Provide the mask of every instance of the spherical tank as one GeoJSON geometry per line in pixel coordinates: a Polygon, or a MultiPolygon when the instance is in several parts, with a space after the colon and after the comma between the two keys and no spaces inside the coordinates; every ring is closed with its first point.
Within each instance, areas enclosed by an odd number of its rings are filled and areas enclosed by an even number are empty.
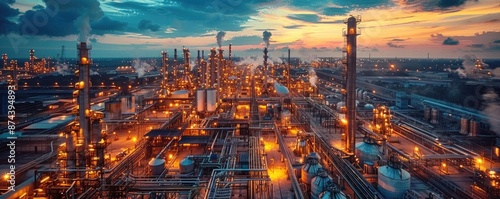
{"type": "Polygon", "coordinates": [[[193,170],[194,172],[194,161],[189,158],[184,158],[179,162],[180,168],[180,173],[183,174],[187,174],[192,172],[193,170]]]}
{"type": "Polygon", "coordinates": [[[314,152],[313,152],[307,157],[306,164],[302,167],[301,178],[302,182],[306,184],[309,188],[312,178],[315,177],[318,173],[318,169],[322,168],[323,167],[319,164],[320,158],[318,154],[314,152]]]}
{"type": "Polygon", "coordinates": [[[163,159],[158,158],[154,158],[150,160],[148,164],[151,170],[152,175],[159,175],[163,172],[165,164],[165,160],[163,159]]]}
{"type": "Polygon", "coordinates": [[[410,188],[410,174],[406,170],[397,168],[387,165],[379,167],[378,172],[378,188],[385,198],[390,199],[394,199],[403,198],[403,194],[410,188]]]}
{"type": "Polygon", "coordinates": [[[347,199],[347,197],[344,193],[340,191],[340,189],[338,185],[332,182],[327,186],[326,190],[319,195],[319,199],[347,199]]]}
{"type": "Polygon", "coordinates": [[[196,92],[196,108],[198,112],[203,112],[205,109],[205,90],[201,89],[198,89],[196,92]]]}
{"type": "Polygon", "coordinates": [[[207,112],[214,112],[216,111],[217,101],[217,93],[216,89],[207,89],[207,100],[206,98],[207,106],[207,112]]]}
{"type": "Polygon", "coordinates": [[[311,186],[311,198],[314,199],[318,199],[320,194],[324,191],[326,190],[328,185],[334,181],[332,179],[324,169],[320,168],[319,170],[318,168],[318,175],[313,178],[312,177],[311,186]]]}

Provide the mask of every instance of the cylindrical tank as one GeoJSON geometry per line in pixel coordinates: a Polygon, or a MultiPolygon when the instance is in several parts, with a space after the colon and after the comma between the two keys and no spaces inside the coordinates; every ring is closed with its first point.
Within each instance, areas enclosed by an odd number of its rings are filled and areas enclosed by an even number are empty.
{"type": "Polygon", "coordinates": [[[332,179],[324,169],[320,168],[319,170],[318,168],[318,175],[313,178],[312,177],[311,186],[311,198],[314,199],[318,199],[320,194],[327,189],[328,185],[334,181],[332,179]]]}
{"type": "Polygon", "coordinates": [[[156,158],[152,158],[149,162],[148,164],[151,170],[152,175],[159,175],[163,172],[165,164],[165,160],[164,159],[156,158]]]}
{"type": "Polygon", "coordinates": [[[186,174],[190,173],[194,171],[194,161],[189,158],[184,158],[179,162],[180,168],[180,173],[182,174],[186,174]]]}
{"type": "Polygon", "coordinates": [[[362,96],[363,100],[367,101],[368,99],[368,92],[367,91],[363,91],[362,96]]]}
{"type": "Polygon", "coordinates": [[[461,118],[460,123],[460,134],[465,135],[467,135],[469,132],[469,120],[466,118],[461,118]]]}
{"type": "Polygon", "coordinates": [[[380,154],[378,145],[372,140],[370,139],[365,138],[363,142],[360,142],[355,145],[355,151],[356,157],[358,157],[360,161],[361,165],[362,164],[368,161],[369,162],[374,162],[378,160],[379,158],[379,154],[380,154]]]}
{"type": "Polygon", "coordinates": [[[319,155],[315,152],[311,152],[309,156],[307,158],[306,163],[302,168],[301,174],[301,178],[302,182],[306,184],[308,188],[310,186],[312,178],[316,176],[318,173],[318,169],[322,168],[322,167],[319,163],[320,159],[319,155]]]}
{"type": "Polygon", "coordinates": [[[365,161],[363,165],[364,165],[363,170],[365,174],[375,174],[374,165],[374,163],[370,161],[365,161]]]}
{"type": "Polygon", "coordinates": [[[319,195],[319,199],[347,199],[347,196],[343,193],[340,190],[339,186],[333,182],[332,182],[327,186],[326,190],[319,195]]]}
{"type": "Polygon", "coordinates": [[[197,112],[201,112],[205,111],[205,90],[201,89],[198,89],[196,92],[196,108],[197,112]]]}
{"type": "Polygon", "coordinates": [[[298,139],[297,142],[297,150],[299,151],[297,151],[300,155],[308,153],[307,152],[307,143],[305,139],[298,139]]]}
{"type": "Polygon", "coordinates": [[[394,199],[403,198],[403,194],[410,188],[410,173],[405,170],[393,165],[390,161],[389,164],[384,166],[379,167],[378,172],[378,188],[382,195],[386,198],[390,199],[394,199]]]}
{"type": "Polygon", "coordinates": [[[216,89],[207,89],[207,100],[206,98],[207,106],[207,112],[215,112],[216,110],[217,103],[216,99],[217,95],[216,89]]]}
{"type": "Polygon", "coordinates": [[[113,119],[117,119],[121,118],[122,111],[121,108],[121,102],[117,100],[113,100],[113,101],[106,102],[105,104],[106,118],[113,119]]]}
{"type": "Polygon", "coordinates": [[[428,121],[430,120],[431,116],[431,108],[429,107],[424,107],[424,117],[425,121],[429,122],[428,121]]]}
{"type": "Polygon", "coordinates": [[[281,121],[283,126],[287,126],[290,122],[291,119],[291,115],[290,111],[287,110],[283,110],[281,113],[281,121]]]}
{"type": "Polygon", "coordinates": [[[346,106],[345,102],[341,101],[342,102],[338,102],[337,105],[337,111],[341,111],[343,106],[344,108],[346,106]]]}
{"type": "Polygon", "coordinates": [[[439,122],[439,110],[434,108],[434,109],[431,110],[431,119],[430,123],[433,124],[438,124],[439,122]]]}
{"type": "Polygon", "coordinates": [[[188,98],[189,96],[189,91],[187,90],[179,90],[172,92],[172,93],[171,97],[174,98],[188,98]]]}
{"type": "Polygon", "coordinates": [[[477,121],[471,120],[470,119],[470,124],[469,129],[470,131],[469,135],[472,136],[476,136],[478,135],[479,127],[479,123],[477,121]]]}

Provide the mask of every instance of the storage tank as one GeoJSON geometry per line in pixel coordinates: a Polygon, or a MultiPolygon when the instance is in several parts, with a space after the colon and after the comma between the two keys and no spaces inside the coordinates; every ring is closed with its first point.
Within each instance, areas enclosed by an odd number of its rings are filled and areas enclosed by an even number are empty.
{"type": "Polygon", "coordinates": [[[371,104],[365,104],[364,109],[367,110],[373,110],[374,108],[375,107],[371,104]]]}
{"type": "Polygon", "coordinates": [[[345,102],[341,101],[342,102],[338,102],[337,105],[337,111],[342,111],[342,107],[346,108],[344,107],[346,106],[345,102]]]}
{"type": "Polygon", "coordinates": [[[431,119],[430,123],[433,124],[438,124],[439,122],[439,110],[434,108],[434,109],[431,110],[431,119]]]}
{"type": "Polygon", "coordinates": [[[361,164],[364,164],[366,162],[374,162],[379,160],[380,150],[379,152],[379,147],[375,141],[369,137],[365,137],[363,141],[364,142],[360,142],[355,145],[355,151],[356,157],[358,157],[360,161],[361,164]]]}
{"type": "Polygon", "coordinates": [[[287,126],[290,122],[291,119],[291,115],[290,111],[287,110],[283,110],[281,113],[281,121],[283,126],[287,126]]]}
{"type": "Polygon", "coordinates": [[[431,108],[429,107],[424,107],[424,120],[428,122],[430,120],[431,116],[431,108]]]}
{"type": "Polygon", "coordinates": [[[323,167],[319,164],[320,159],[319,155],[315,152],[311,152],[309,156],[307,158],[306,163],[302,168],[301,174],[301,178],[302,182],[306,184],[308,188],[309,186],[310,188],[312,178],[316,176],[318,174],[318,170],[323,167]]]}
{"type": "Polygon", "coordinates": [[[344,193],[340,191],[340,188],[336,183],[332,182],[327,186],[326,190],[319,195],[319,199],[347,199],[347,197],[344,193]]]}
{"type": "Polygon", "coordinates": [[[216,89],[207,89],[207,97],[206,101],[207,105],[207,112],[214,112],[216,111],[217,103],[217,93],[216,89]]]}
{"type": "Polygon", "coordinates": [[[368,96],[368,92],[367,91],[363,91],[362,96],[363,96],[363,100],[367,101],[368,99],[369,101],[368,96]]]}
{"type": "Polygon", "coordinates": [[[378,188],[381,193],[385,198],[390,199],[396,199],[403,198],[403,194],[410,188],[410,173],[403,169],[401,169],[401,164],[395,160],[394,156],[389,159],[388,165],[379,167],[378,172],[378,188]]]}
{"type": "Polygon", "coordinates": [[[205,111],[205,90],[201,89],[198,89],[196,92],[196,108],[197,112],[201,112],[205,111]]]}
{"type": "Polygon", "coordinates": [[[324,191],[326,190],[328,185],[333,182],[333,180],[324,169],[320,168],[319,170],[318,168],[318,174],[316,177],[312,178],[311,185],[311,198],[314,199],[318,199],[320,194],[324,191]]]}
{"type": "Polygon", "coordinates": [[[174,98],[188,98],[189,96],[189,91],[187,90],[179,90],[172,92],[172,93],[171,97],[174,98]]]}
{"type": "Polygon", "coordinates": [[[113,100],[105,103],[106,118],[111,119],[120,119],[121,117],[122,112],[121,107],[121,102],[117,100],[113,100]]]}
{"type": "Polygon", "coordinates": [[[297,142],[297,151],[302,157],[302,154],[306,154],[307,152],[307,143],[305,139],[298,139],[297,142]]]}
{"type": "Polygon", "coordinates": [[[469,119],[465,118],[461,118],[460,123],[460,129],[459,133],[463,135],[467,135],[469,132],[469,123],[470,123],[469,119]]]}
{"type": "Polygon", "coordinates": [[[187,157],[183,159],[179,162],[180,168],[180,173],[182,174],[186,174],[190,173],[194,171],[194,161],[191,159],[187,157]]]}
{"type": "Polygon", "coordinates": [[[363,89],[359,89],[359,91],[357,91],[357,99],[361,101],[363,101],[364,100],[363,95],[364,90],[363,89]]]}
{"type": "Polygon", "coordinates": [[[470,121],[469,125],[470,124],[469,128],[470,132],[469,135],[472,136],[476,136],[478,135],[479,127],[479,123],[477,121],[471,120],[470,121]]]}
{"type": "Polygon", "coordinates": [[[148,164],[151,171],[152,175],[159,175],[163,172],[165,165],[165,161],[164,159],[156,158],[152,158],[149,162],[148,164]]]}

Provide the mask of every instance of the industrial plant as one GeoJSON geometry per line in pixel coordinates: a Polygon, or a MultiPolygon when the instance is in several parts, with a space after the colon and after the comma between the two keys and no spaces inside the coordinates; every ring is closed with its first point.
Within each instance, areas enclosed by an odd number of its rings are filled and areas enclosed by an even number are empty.
{"type": "MultiPolygon", "coordinates": [[[[198,199],[230,199],[235,198],[270,199],[334,199],[360,198],[381,199],[500,198],[500,144],[495,127],[500,123],[487,108],[499,105],[479,97],[496,95],[500,90],[500,82],[480,59],[473,60],[474,69],[466,79],[453,72],[433,71],[420,68],[409,60],[365,58],[357,58],[357,38],[362,36],[359,27],[362,18],[351,16],[344,21],[346,28],[340,31],[345,40],[341,58],[327,57],[305,62],[294,56],[292,48],[276,62],[278,55],[269,46],[271,32],[265,31],[262,36],[266,45],[259,57],[234,57],[232,44],[223,45],[222,34],[217,36],[218,47],[192,50],[187,45],[181,49],[165,49],[150,59],[121,59],[115,62],[93,59],[91,42],[79,42],[74,46],[63,46],[57,59],[37,58],[34,50],[30,50],[24,65],[3,53],[0,106],[2,117],[0,153],[7,157],[14,152],[9,144],[15,140],[15,169],[10,169],[11,162],[1,161],[0,199],[82,199],[105,198],[158,199],[163,198],[198,199]],[[458,85],[471,92],[452,96],[460,102],[454,103],[446,98],[446,91],[458,85]],[[76,58],[65,58],[65,48],[76,48],[76,58]],[[15,106],[16,118],[7,121],[9,104],[15,106]],[[3,93],[16,93],[15,102],[10,98],[3,93]],[[8,128],[9,122],[15,122],[16,129],[8,128]]],[[[442,65],[453,61],[426,60],[425,64],[442,65]]]]}

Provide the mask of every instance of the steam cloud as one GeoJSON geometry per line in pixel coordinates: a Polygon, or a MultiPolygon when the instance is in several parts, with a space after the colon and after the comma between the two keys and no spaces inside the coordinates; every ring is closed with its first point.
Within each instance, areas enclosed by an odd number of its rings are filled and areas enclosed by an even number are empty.
{"type": "Polygon", "coordinates": [[[266,30],[266,31],[263,32],[263,40],[266,44],[266,48],[268,48],[270,44],[270,38],[272,35],[272,33],[266,30]]]}
{"type": "Polygon", "coordinates": [[[489,90],[488,92],[482,95],[484,101],[485,101],[486,105],[485,109],[483,111],[488,117],[489,122],[491,126],[491,130],[495,132],[498,135],[500,135],[500,115],[497,113],[500,113],[500,99],[497,93],[496,94],[493,90],[489,90]]]}
{"type": "Polygon", "coordinates": [[[136,60],[134,60],[132,64],[133,67],[138,75],[139,78],[143,77],[146,72],[148,72],[153,69],[153,66],[144,61],[136,60]]]}
{"type": "Polygon", "coordinates": [[[69,72],[68,65],[65,63],[60,63],[56,65],[56,70],[59,74],[63,75],[63,76],[71,74],[69,72]]]}
{"type": "Polygon", "coordinates": [[[251,65],[250,67],[250,71],[252,75],[253,75],[256,68],[263,63],[263,57],[261,56],[257,56],[255,57],[246,57],[242,59],[238,62],[234,64],[239,65],[251,65]]]}
{"type": "Polygon", "coordinates": [[[316,85],[318,78],[314,69],[315,68],[310,67],[309,70],[309,80],[310,84],[314,87],[318,87],[316,85]]]}
{"type": "Polygon", "coordinates": [[[223,31],[219,31],[216,36],[218,47],[219,45],[219,49],[222,45],[222,41],[226,33],[223,31]]]}
{"type": "Polygon", "coordinates": [[[81,42],[88,42],[91,29],[90,23],[91,21],[95,21],[103,17],[104,14],[101,8],[100,9],[100,4],[98,0],[90,0],[82,9],[82,14],[76,19],[75,24],[77,27],[79,32],[78,41],[81,42]]]}
{"type": "MultiPolygon", "coordinates": [[[[469,77],[473,75],[477,70],[475,65],[477,60],[480,59],[473,55],[466,55],[464,56],[464,60],[462,63],[462,67],[460,67],[457,69],[456,70],[446,69],[448,71],[457,73],[460,77],[464,78],[469,76],[469,77]]],[[[481,63],[484,67],[488,67],[488,64],[485,63],[481,61],[481,63]]],[[[492,72],[495,73],[495,71],[492,72]]],[[[499,72],[500,74],[500,71],[498,71],[499,72]]]]}

